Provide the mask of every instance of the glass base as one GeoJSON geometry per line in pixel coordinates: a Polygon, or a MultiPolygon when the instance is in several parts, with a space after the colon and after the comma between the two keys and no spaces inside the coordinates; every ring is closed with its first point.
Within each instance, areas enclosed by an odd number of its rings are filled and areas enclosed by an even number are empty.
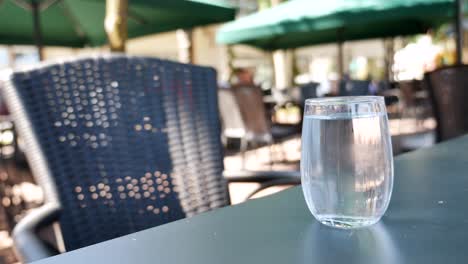
{"type": "Polygon", "coordinates": [[[372,225],[376,223],[381,219],[379,218],[373,218],[355,217],[351,217],[331,215],[323,215],[318,217],[318,215],[316,218],[319,222],[325,225],[336,228],[346,229],[350,229],[366,227],[372,225]]]}

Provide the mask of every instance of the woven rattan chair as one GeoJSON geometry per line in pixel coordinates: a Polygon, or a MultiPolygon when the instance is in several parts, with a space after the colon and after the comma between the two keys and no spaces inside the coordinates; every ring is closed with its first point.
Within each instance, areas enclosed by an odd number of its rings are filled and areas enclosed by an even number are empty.
{"type": "Polygon", "coordinates": [[[14,72],[7,81],[5,88],[9,108],[27,148],[27,157],[37,181],[43,188],[47,204],[27,215],[16,227],[14,233],[15,244],[25,261],[37,260],[59,252],[45,244],[36,235],[38,229],[58,220],[66,251],[72,250],[193,215],[229,204],[226,176],[232,181],[259,181],[265,188],[273,183],[298,182],[298,172],[282,173],[275,172],[265,173],[243,172],[239,174],[223,174],[223,159],[217,101],[216,74],[214,69],[156,59],[110,55],[105,57],[84,58],[63,63],[46,65],[31,70],[14,72]]]}
{"type": "Polygon", "coordinates": [[[436,129],[438,142],[443,141],[468,133],[468,120],[467,116],[468,110],[468,65],[460,65],[441,68],[425,74],[425,83],[428,88],[435,118],[437,122],[437,127],[436,129]]]}

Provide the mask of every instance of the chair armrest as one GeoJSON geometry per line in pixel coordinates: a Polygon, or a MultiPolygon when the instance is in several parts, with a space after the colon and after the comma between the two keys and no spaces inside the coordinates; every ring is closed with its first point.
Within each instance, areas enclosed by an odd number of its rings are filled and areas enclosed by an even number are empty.
{"type": "Polygon", "coordinates": [[[223,175],[229,183],[233,183],[252,182],[261,183],[268,182],[274,180],[278,180],[282,179],[283,180],[287,179],[291,182],[295,182],[299,185],[301,177],[300,171],[223,171],[223,175]]]}
{"type": "Polygon", "coordinates": [[[13,231],[13,238],[16,250],[17,250],[24,262],[30,262],[55,255],[59,253],[58,250],[54,249],[38,237],[37,232],[40,228],[50,225],[57,220],[61,209],[59,204],[55,203],[48,203],[38,208],[34,209],[23,218],[15,227],[13,231]]]}
{"type": "Polygon", "coordinates": [[[272,180],[265,182],[260,183],[260,186],[258,187],[248,195],[247,199],[249,199],[251,198],[258,193],[262,191],[271,187],[282,185],[296,185],[301,184],[301,183],[300,179],[294,178],[281,178],[283,179],[278,179],[272,180]]]}
{"type": "Polygon", "coordinates": [[[234,172],[230,171],[226,171],[222,173],[229,183],[246,183],[251,182],[258,183],[261,185],[253,191],[253,192],[249,194],[248,198],[250,198],[259,192],[270,187],[281,185],[297,185],[301,183],[301,178],[300,171],[238,171],[234,172]]]}

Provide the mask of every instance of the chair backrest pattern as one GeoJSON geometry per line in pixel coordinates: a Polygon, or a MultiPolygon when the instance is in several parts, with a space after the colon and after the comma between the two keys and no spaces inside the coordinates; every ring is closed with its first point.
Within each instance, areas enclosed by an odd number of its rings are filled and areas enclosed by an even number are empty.
{"type": "Polygon", "coordinates": [[[25,139],[29,163],[44,189],[48,201],[58,200],[64,209],[60,217],[61,228],[67,250],[71,250],[179,219],[229,204],[226,182],[222,177],[223,159],[217,101],[216,74],[214,69],[149,58],[110,55],[101,57],[85,58],[58,64],[44,65],[36,69],[13,73],[5,88],[13,116],[19,123],[19,134],[25,139]]]}

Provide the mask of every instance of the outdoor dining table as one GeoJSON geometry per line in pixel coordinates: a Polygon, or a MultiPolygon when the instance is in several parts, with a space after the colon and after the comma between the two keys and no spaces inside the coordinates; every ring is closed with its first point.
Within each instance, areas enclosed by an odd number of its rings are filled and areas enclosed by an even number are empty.
{"type": "Polygon", "coordinates": [[[362,263],[468,263],[468,157],[468,135],[460,138],[396,157],[395,162],[395,179],[392,199],[388,210],[379,223],[368,228],[349,230],[334,229],[319,224],[312,216],[306,206],[300,187],[295,187],[267,197],[253,200],[237,205],[213,211],[115,239],[43,260],[39,262],[45,264],[66,263],[70,264],[79,263],[198,263],[202,264],[221,263],[362,263]]]}

